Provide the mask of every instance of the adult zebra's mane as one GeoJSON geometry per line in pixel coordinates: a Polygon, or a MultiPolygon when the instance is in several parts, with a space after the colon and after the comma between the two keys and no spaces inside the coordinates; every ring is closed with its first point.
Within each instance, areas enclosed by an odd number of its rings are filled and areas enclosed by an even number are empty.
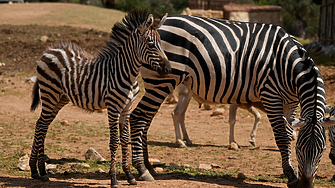
{"type": "Polygon", "coordinates": [[[119,22],[115,23],[111,30],[110,41],[106,41],[106,47],[102,48],[99,52],[99,57],[104,57],[106,54],[111,55],[114,57],[127,40],[127,39],[131,34],[134,31],[147,19],[148,15],[148,11],[146,10],[140,10],[134,9],[136,10],[133,10],[124,17],[121,22],[119,22]]]}

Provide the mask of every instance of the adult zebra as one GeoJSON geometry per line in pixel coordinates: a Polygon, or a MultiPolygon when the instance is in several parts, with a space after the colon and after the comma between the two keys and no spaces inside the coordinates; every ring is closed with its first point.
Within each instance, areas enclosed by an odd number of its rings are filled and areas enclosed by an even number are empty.
{"type": "Polygon", "coordinates": [[[143,180],[154,180],[149,172],[154,173],[148,161],[147,134],[151,121],[167,95],[171,93],[178,84],[184,84],[205,103],[222,103],[233,104],[256,102],[262,102],[274,132],[276,142],[282,157],[282,165],[284,173],[288,178],[288,187],[313,187],[313,182],[326,142],[325,133],[322,124],[325,112],[324,86],[320,73],[312,60],[297,40],[285,32],[282,28],[270,24],[248,23],[184,15],[169,16],[159,31],[163,47],[172,67],[172,72],[167,77],[161,78],[147,66],[143,66],[141,71],[146,91],[144,96],[130,116],[133,164],[138,170],[143,180]],[[299,132],[296,150],[299,166],[299,175],[291,163],[291,152],[292,126],[285,124],[285,118],[294,118],[299,102],[301,106],[301,116],[306,124],[299,132]]]}
{"type": "Polygon", "coordinates": [[[126,15],[122,21],[114,25],[112,29],[111,40],[105,43],[108,45],[100,51],[98,55],[94,57],[87,53],[76,45],[69,43],[63,43],[57,44],[48,48],[39,61],[37,68],[37,80],[34,86],[33,93],[33,101],[30,109],[34,111],[42,100],[42,111],[40,117],[36,123],[35,133],[29,165],[30,165],[32,178],[44,181],[48,181],[49,179],[45,170],[44,155],[44,142],[48,127],[62,107],[71,101],[75,105],[89,111],[93,111],[105,108],[108,110],[108,118],[110,129],[110,138],[111,162],[109,175],[110,175],[112,188],[117,186],[115,163],[115,153],[119,143],[118,132],[118,125],[120,126],[122,151],[122,165],[125,173],[130,184],[137,184],[130,170],[127,159],[128,141],[128,130],[130,111],[133,102],[139,90],[137,79],[142,64],[146,64],[157,71],[158,75],[164,75],[170,72],[171,68],[161,45],[160,37],[157,30],[165,20],[167,15],[155,20],[152,15],[148,15],[147,11],[139,11],[135,10],[126,15]],[[36,166],[37,156],[39,173],[36,166]]]}

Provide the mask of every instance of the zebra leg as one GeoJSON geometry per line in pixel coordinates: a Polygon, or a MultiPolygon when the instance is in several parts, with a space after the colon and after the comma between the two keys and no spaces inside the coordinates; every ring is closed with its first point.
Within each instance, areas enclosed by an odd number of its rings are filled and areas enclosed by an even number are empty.
{"type": "Polygon", "coordinates": [[[186,143],[191,145],[192,143],[188,136],[185,125],[185,114],[191,98],[192,94],[188,88],[184,85],[180,85],[178,89],[178,94],[179,94],[178,98],[178,102],[175,108],[172,113],[172,117],[174,124],[176,138],[176,142],[179,146],[180,148],[184,148],[188,147],[186,146],[181,138],[180,129],[179,124],[180,124],[183,134],[183,139],[186,140],[186,143]]]}
{"type": "Polygon", "coordinates": [[[258,124],[260,120],[261,115],[260,114],[255,107],[254,107],[250,105],[249,105],[247,109],[251,114],[253,114],[255,119],[253,128],[250,135],[249,143],[253,145],[254,147],[255,145],[255,138],[258,125],[258,124]]]}
{"type": "Polygon", "coordinates": [[[331,147],[330,154],[329,152],[329,157],[331,160],[333,165],[335,165],[335,126],[332,126],[328,128],[329,139],[331,147]]]}
{"type": "MultiPolygon", "coordinates": [[[[34,179],[40,179],[43,181],[49,181],[45,168],[44,155],[44,145],[45,137],[47,133],[48,127],[54,119],[58,113],[61,108],[69,102],[68,98],[64,95],[63,96],[58,103],[56,101],[54,105],[50,99],[47,104],[42,101],[42,110],[41,115],[36,124],[34,137],[31,154],[29,162],[29,165],[31,169],[31,177],[34,179]],[[38,159],[38,165],[39,173],[38,173],[36,165],[37,161],[38,159]]],[[[48,98],[52,98],[41,92],[42,100],[44,97],[48,98]]]]}
{"type": "Polygon", "coordinates": [[[121,113],[119,123],[120,138],[121,142],[122,154],[122,168],[126,175],[128,183],[132,185],[136,185],[137,184],[135,179],[130,170],[130,168],[128,160],[128,152],[129,132],[129,120],[131,105],[130,106],[125,108],[123,112],[121,113]]]}
{"type": "Polygon", "coordinates": [[[234,128],[236,121],[236,114],[238,106],[238,104],[230,104],[229,109],[229,123],[230,127],[229,144],[229,148],[231,148],[231,145],[233,142],[237,144],[238,145],[235,141],[234,136],[234,128]]]}
{"type": "Polygon", "coordinates": [[[284,111],[282,101],[279,99],[276,100],[272,95],[271,98],[262,98],[262,101],[264,105],[269,120],[273,129],[274,134],[276,142],[277,145],[280,151],[282,159],[282,164],[283,172],[286,176],[288,179],[288,187],[296,187],[297,182],[298,184],[297,172],[294,168],[292,164],[291,148],[291,144],[292,132],[288,131],[291,129],[287,129],[285,123],[283,116],[284,116],[284,111]]]}
{"type": "MultiPolygon", "coordinates": [[[[138,180],[149,181],[153,181],[154,179],[147,168],[151,170],[153,169],[148,160],[147,141],[147,131],[154,116],[157,112],[160,106],[161,105],[155,106],[148,111],[143,103],[146,104],[150,104],[150,99],[144,96],[140,102],[131,114],[130,119],[132,150],[132,164],[138,171],[140,176],[138,180]]],[[[163,100],[160,102],[163,102],[164,98],[163,100]]]]}
{"type": "Polygon", "coordinates": [[[116,162],[116,156],[115,158],[116,151],[118,147],[119,143],[118,130],[119,112],[115,109],[111,107],[108,107],[108,118],[110,130],[110,144],[109,144],[111,155],[111,162],[109,174],[111,181],[111,187],[118,187],[118,185],[116,177],[116,166],[115,168],[116,162]]]}

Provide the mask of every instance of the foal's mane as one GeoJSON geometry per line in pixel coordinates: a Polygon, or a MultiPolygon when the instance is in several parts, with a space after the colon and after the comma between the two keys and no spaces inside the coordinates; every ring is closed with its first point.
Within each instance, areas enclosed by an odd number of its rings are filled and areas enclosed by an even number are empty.
{"type": "Polygon", "coordinates": [[[133,10],[124,17],[121,22],[119,22],[115,23],[111,30],[110,41],[106,41],[106,47],[102,48],[99,52],[99,56],[102,57],[106,55],[106,54],[110,55],[115,56],[119,50],[120,47],[124,45],[125,42],[132,32],[134,31],[147,19],[148,15],[148,11],[146,10],[140,10],[134,9],[136,10],[133,10]]]}

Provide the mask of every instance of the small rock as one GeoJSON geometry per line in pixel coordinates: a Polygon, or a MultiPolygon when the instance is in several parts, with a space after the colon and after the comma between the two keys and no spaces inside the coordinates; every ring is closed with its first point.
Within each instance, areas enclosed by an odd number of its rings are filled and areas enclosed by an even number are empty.
{"type": "Polygon", "coordinates": [[[210,105],[206,104],[204,104],[204,109],[207,110],[211,110],[212,109],[210,105]]]}
{"type": "Polygon", "coordinates": [[[178,98],[173,94],[172,94],[168,95],[168,96],[165,101],[166,104],[174,104],[178,102],[178,98]]]}
{"type": "Polygon", "coordinates": [[[56,172],[57,170],[57,165],[53,164],[47,164],[46,166],[46,170],[49,172],[56,172]]]}
{"type": "Polygon", "coordinates": [[[60,122],[62,125],[67,126],[69,125],[69,122],[66,120],[64,120],[60,122]]]}
{"type": "Polygon", "coordinates": [[[94,148],[90,147],[85,154],[85,159],[88,160],[95,160],[102,161],[106,161],[106,159],[101,156],[94,148]]]}
{"type": "Polygon", "coordinates": [[[5,63],[1,63],[0,61],[0,66],[5,66],[5,63]]]}
{"type": "Polygon", "coordinates": [[[164,169],[160,167],[156,167],[155,170],[157,173],[163,173],[164,171],[164,169]]]}
{"type": "Polygon", "coordinates": [[[222,167],[216,164],[212,163],[211,165],[212,169],[215,169],[220,168],[222,167]]]}
{"type": "Polygon", "coordinates": [[[158,166],[162,165],[162,164],[159,159],[149,158],[149,163],[153,166],[158,166]]]}
{"type": "Polygon", "coordinates": [[[28,171],[30,170],[29,161],[29,157],[27,154],[25,155],[19,159],[17,166],[20,170],[24,171],[28,171]]]}
{"type": "Polygon", "coordinates": [[[174,163],[170,163],[170,166],[176,169],[180,169],[180,166],[174,163]]]}
{"type": "Polygon", "coordinates": [[[239,173],[237,176],[237,179],[244,180],[246,179],[246,177],[243,173],[239,173]]]}
{"type": "Polygon", "coordinates": [[[217,116],[225,114],[224,113],[224,109],[220,108],[213,110],[212,114],[210,115],[213,116],[217,116]]]}
{"type": "Polygon", "coordinates": [[[228,159],[236,159],[238,157],[234,156],[229,156],[228,159]]]}
{"type": "Polygon", "coordinates": [[[84,168],[89,169],[90,167],[91,166],[85,163],[80,163],[82,164],[75,164],[71,165],[71,169],[76,170],[84,168]]]}
{"type": "Polygon", "coordinates": [[[238,146],[235,142],[231,142],[228,148],[229,150],[233,150],[237,151],[239,148],[238,146]]]}
{"type": "Polygon", "coordinates": [[[212,166],[208,164],[199,164],[197,168],[199,169],[210,170],[212,169],[212,166]]]}
{"type": "Polygon", "coordinates": [[[104,173],[106,171],[102,170],[104,169],[98,168],[98,172],[100,173],[104,173]]]}
{"type": "Polygon", "coordinates": [[[40,41],[45,42],[47,42],[48,38],[48,36],[42,36],[40,39],[40,41]]]}

